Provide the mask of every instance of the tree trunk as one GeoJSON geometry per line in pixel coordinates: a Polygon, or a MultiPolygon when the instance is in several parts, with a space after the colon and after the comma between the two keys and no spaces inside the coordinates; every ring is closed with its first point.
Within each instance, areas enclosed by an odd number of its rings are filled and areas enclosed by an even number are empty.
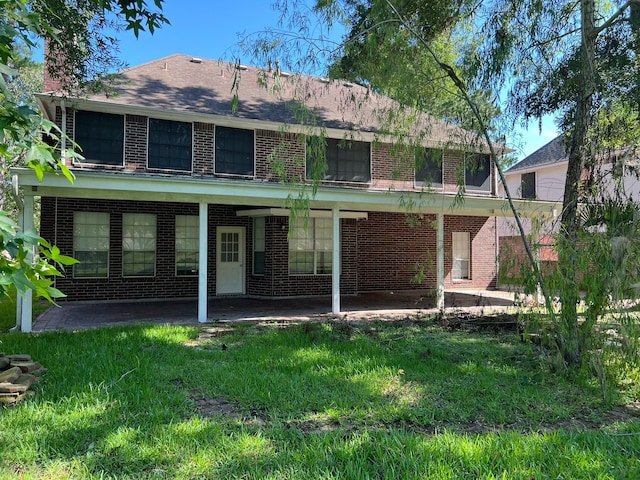
{"type": "Polygon", "coordinates": [[[581,0],[582,39],[580,60],[581,66],[579,90],[574,119],[574,128],[570,139],[567,174],[565,185],[559,247],[559,266],[565,283],[560,295],[561,311],[558,335],[558,345],[565,361],[569,365],[576,365],[580,363],[581,357],[577,310],[579,299],[579,292],[575,272],[578,230],[578,203],[580,199],[580,182],[583,168],[592,161],[594,156],[589,141],[589,131],[592,121],[593,95],[595,88],[594,55],[596,32],[594,18],[594,0],[581,0]]]}

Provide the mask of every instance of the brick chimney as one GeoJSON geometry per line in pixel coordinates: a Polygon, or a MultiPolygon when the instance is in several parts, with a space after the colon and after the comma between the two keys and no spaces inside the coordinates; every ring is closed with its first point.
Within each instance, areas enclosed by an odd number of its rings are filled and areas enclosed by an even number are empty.
{"type": "Polygon", "coordinates": [[[58,46],[52,44],[52,42],[49,38],[45,38],[44,49],[44,93],[63,90],[70,85],[71,79],[65,67],[65,54],[59,50],[58,46]]]}

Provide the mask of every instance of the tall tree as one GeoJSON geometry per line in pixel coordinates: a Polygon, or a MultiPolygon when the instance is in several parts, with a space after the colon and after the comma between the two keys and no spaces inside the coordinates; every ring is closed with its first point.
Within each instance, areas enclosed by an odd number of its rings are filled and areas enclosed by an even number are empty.
{"type": "MultiPolygon", "coordinates": [[[[499,92],[506,97],[505,116],[511,124],[539,120],[543,115],[551,113],[559,117],[564,131],[568,132],[568,167],[559,235],[560,269],[565,280],[559,292],[561,311],[558,316],[550,303],[549,292],[545,295],[549,312],[555,320],[557,346],[567,364],[575,365],[581,362],[581,342],[577,308],[579,294],[575,271],[578,234],[583,225],[578,218],[578,208],[592,190],[585,184],[583,173],[597,169],[600,148],[607,140],[594,134],[603,109],[619,104],[637,109],[639,105],[640,0],[619,0],[597,3],[593,0],[501,0],[478,2],[421,2],[417,0],[316,0],[315,7],[329,23],[342,19],[351,27],[334,65],[338,72],[350,72],[380,83],[405,103],[426,106],[424,93],[437,80],[444,90],[464,100],[473,119],[464,126],[477,128],[490,146],[494,139],[491,119],[478,100],[480,92],[499,92]],[[440,47],[444,35],[454,33],[457,54],[447,56],[440,47]],[[417,68],[426,75],[414,74],[417,68]]],[[[278,4],[284,13],[294,11],[299,0],[280,0],[278,4]]],[[[538,269],[533,265],[538,282],[543,280],[538,269]]]]}
{"type": "MultiPolygon", "coordinates": [[[[24,158],[27,165],[35,170],[40,177],[46,173],[63,173],[71,182],[74,176],[61,161],[61,151],[42,139],[45,134],[52,141],[60,140],[62,134],[53,123],[44,120],[37,110],[8,86],[7,80],[18,73],[15,67],[26,64],[39,39],[48,38],[56,52],[64,52],[64,61],[52,62],[51,77],[65,79],[68,86],[80,86],[106,72],[115,58],[111,53],[115,40],[107,35],[102,27],[118,25],[137,34],[146,29],[152,32],[168,21],[162,14],[163,0],[154,0],[152,7],[144,0],[0,0],[0,124],[0,156],[2,165],[10,165],[18,158],[24,158]]],[[[64,295],[54,288],[50,276],[59,275],[58,268],[74,260],[61,255],[59,249],[31,233],[22,233],[3,210],[0,214],[0,251],[5,252],[0,257],[0,292],[5,293],[13,286],[22,291],[30,288],[38,295],[51,299],[64,295]],[[33,246],[38,246],[38,253],[33,253],[33,246]]]]}

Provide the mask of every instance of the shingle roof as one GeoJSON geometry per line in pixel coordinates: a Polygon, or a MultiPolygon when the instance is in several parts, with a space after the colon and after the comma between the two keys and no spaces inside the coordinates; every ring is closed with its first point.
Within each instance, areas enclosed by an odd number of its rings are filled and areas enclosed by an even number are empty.
{"type": "MultiPolygon", "coordinates": [[[[117,104],[138,106],[180,112],[189,112],[285,123],[320,125],[330,128],[368,132],[379,132],[386,125],[390,115],[401,116],[398,105],[389,98],[375,94],[365,87],[347,82],[293,74],[283,74],[276,76],[274,72],[263,68],[245,67],[236,70],[237,65],[215,60],[195,59],[187,55],[176,54],[128,69],[120,73],[115,95],[89,95],[88,99],[117,104]],[[301,117],[300,98],[315,115],[315,119],[301,117]],[[237,111],[232,110],[235,78],[239,78],[237,111]]],[[[420,129],[429,129],[428,137],[436,144],[478,144],[476,135],[427,115],[421,115],[420,129]]],[[[407,117],[416,113],[406,110],[407,117]]]]}
{"type": "Polygon", "coordinates": [[[526,157],[507,171],[512,172],[528,169],[531,169],[539,166],[556,163],[567,160],[567,155],[565,147],[565,141],[562,135],[560,135],[533,153],[526,157]]]}

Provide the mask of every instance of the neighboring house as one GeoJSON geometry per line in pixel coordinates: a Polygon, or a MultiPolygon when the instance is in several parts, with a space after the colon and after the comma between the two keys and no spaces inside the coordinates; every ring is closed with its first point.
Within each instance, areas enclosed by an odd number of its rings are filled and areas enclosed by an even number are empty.
{"type": "MultiPolygon", "coordinates": [[[[460,139],[470,134],[425,115],[420,124],[431,132],[423,142],[427,163],[415,172],[413,157],[407,165],[400,162],[389,137],[382,136],[381,116],[394,104],[358,85],[179,55],[174,55],[123,71],[115,93],[72,99],[57,95],[50,81],[38,98],[45,116],[58,124],[83,150],[84,161],[67,161],[77,178],[72,185],[61,176],[47,175],[41,183],[30,169],[15,170],[25,197],[25,225],[30,226],[34,195],[42,198],[40,234],[80,261],[55,282],[71,302],[182,298],[198,298],[198,320],[207,320],[207,297],[222,295],[279,297],[332,294],[332,312],[340,312],[340,294],[420,288],[434,290],[441,307],[445,287],[492,288],[496,281],[496,216],[502,214],[504,201],[497,196],[494,166],[486,152],[472,152],[479,161],[470,169],[468,146],[460,139]],[[324,132],[328,170],[314,196],[309,180],[312,164],[309,134],[324,132]],[[301,195],[309,200],[308,222],[302,212],[291,226],[289,203],[301,195]],[[463,203],[456,196],[460,174],[466,181],[463,203]],[[415,284],[416,272],[427,266],[422,283],[415,284]],[[306,100],[309,110],[300,110],[299,98],[306,100]]],[[[23,313],[22,330],[30,329],[29,313],[23,313]]],[[[520,202],[521,209],[530,209],[530,202],[520,202]]]]}
{"type": "MultiPolygon", "coordinates": [[[[557,261],[557,253],[553,247],[553,235],[557,230],[561,213],[568,161],[565,140],[561,135],[554,139],[509,169],[504,174],[507,186],[513,198],[538,201],[553,202],[555,220],[539,223],[536,228],[539,250],[539,260],[543,263],[552,263],[557,261]]],[[[617,193],[624,198],[638,199],[640,192],[640,182],[635,171],[637,167],[635,152],[630,149],[621,149],[611,152],[602,152],[598,158],[600,162],[594,172],[594,182],[597,186],[599,194],[605,197],[612,197],[617,193]]],[[[513,219],[498,218],[501,261],[517,258],[524,262],[524,247],[513,219]]],[[[525,219],[523,223],[526,235],[532,233],[532,225],[530,219],[525,219]]],[[[504,187],[499,185],[500,196],[504,196],[504,187]]],[[[583,173],[583,181],[588,175],[583,173]]],[[[512,275],[515,270],[511,268],[512,275]]]]}

